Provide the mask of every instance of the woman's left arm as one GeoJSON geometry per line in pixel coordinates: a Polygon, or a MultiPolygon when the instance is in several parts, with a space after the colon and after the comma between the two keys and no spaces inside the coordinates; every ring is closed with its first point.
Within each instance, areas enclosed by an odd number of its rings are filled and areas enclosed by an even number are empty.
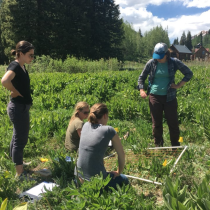
{"type": "Polygon", "coordinates": [[[182,87],[187,82],[192,78],[193,74],[193,72],[183,63],[179,60],[178,59],[174,59],[174,61],[177,67],[177,69],[179,69],[184,76],[184,78],[177,84],[172,83],[171,86],[171,88],[178,89],[182,87]]]}
{"type": "Polygon", "coordinates": [[[178,89],[182,87],[182,85],[183,87],[186,82],[182,80],[182,81],[177,84],[172,83],[170,87],[176,89],[178,89]]]}
{"type": "Polygon", "coordinates": [[[81,133],[82,129],[77,129],[77,134],[78,132],[79,137],[81,137],[81,133]]]}
{"type": "Polygon", "coordinates": [[[118,155],[118,169],[119,170],[110,172],[114,174],[114,178],[120,175],[122,172],[124,168],[125,162],[125,155],[120,139],[118,135],[119,134],[115,134],[115,135],[112,139],[112,143],[114,148],[116,151],[118,155]]]}

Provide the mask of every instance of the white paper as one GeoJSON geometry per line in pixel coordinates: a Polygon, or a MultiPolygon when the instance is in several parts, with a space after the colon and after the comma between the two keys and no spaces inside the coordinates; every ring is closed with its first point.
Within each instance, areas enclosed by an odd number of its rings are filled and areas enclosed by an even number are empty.
{"type": "Polygon", "coordinates": [[[28,196],[30,197],[32,203],[35,200],[39,200],[43,197],[42,196],[41,194],[46,192],[44,188],[44,186],[45,186],[47,190],[52,191],[52,188],[56,186],[59,186],[54,183],[51,183],[43,182],[38,185],[20,194],[19,197],[28,196]]]}

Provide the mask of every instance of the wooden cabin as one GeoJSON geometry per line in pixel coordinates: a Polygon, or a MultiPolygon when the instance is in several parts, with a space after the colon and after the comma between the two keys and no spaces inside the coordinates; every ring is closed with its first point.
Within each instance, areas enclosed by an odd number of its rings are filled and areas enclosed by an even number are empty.
{"type": "Polygon", "coordinates": [[[188,46],[182,45],[171,45],[169,49],[170,49],[171,53],[171,57],[175,57],[179,59],[180,60],[190,60],[192,53],[187,47],[188,46]]]}
{"type": "Polygon", "coordinates": [[[200,46],[200,48],[195,48],[195,51],[192,57],[193,60],[208,60],[210,56],[210,53],[208,48],[204,48],[203,46],[200,46]]]}

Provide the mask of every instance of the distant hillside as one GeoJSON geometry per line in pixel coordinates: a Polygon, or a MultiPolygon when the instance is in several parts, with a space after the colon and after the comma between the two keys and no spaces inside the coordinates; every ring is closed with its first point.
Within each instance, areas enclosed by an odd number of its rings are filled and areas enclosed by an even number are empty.
{"type": "Polygon", "coordinates": [[[206,48],[210,48],[210,30],[206,31],[201,31],[199,34],[192,36],[192,43],[193,47],[200,43],[200,44],[206,48]]]}

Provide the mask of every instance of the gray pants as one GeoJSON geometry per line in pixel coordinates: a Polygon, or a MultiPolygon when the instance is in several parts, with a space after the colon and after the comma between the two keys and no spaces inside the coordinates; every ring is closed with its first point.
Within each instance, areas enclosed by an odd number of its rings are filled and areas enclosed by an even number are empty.
{"type": "Polygon", "coordinates": [[[23,150],[26,145],[28,140],[29,128],[29,122],[30,124],[29,117],[29,110],[31,106],[30,104],[21,104],[14,102],[12,102],[10,101],[7,108],[7,112],[13,124],[13,134],[12,139],[10,145],[10,156],[12,157],[12,161],[17,165],[22,165],[23,163],[23,150]]]}

